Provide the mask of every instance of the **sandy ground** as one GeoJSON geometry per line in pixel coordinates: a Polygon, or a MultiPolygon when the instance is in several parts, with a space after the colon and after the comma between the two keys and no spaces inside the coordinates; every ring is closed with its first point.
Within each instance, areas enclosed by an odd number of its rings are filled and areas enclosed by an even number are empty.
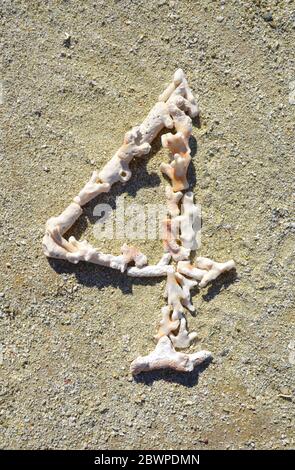
{"type": "MultiPolygon", "coordinates": [[[[201,449],[294,448],[295,353],[294,308],[294,220],[292,194],[294,175],[295,68],[294,64],[295,20],[294,1],[106,1],[1,1],[2,62],[1,147],[1,194],[0,373],[1,377],[0,448],[201,449]],[[183,67],[201,107],[201,127],[193,127],[197,146],[190,175],[192,186],[203,213],[202,247],[199,253],[223,260],[233,257],[237,263],[237,275],[229,274],[193,297],[198,315],[189,319],[190,329],[198,332],[198,341],[192,350],[204,347],[213,351],[214,361],[207,367],[186,376],[165,371],[131,379],[128,366],[136,356],[151,351],[163,301],[164,280],[141,281],[98,267],[47,261],[40,248],[46,219],[61,212],[95,169],[99,169],[120,145],[124,132],[142,120],[177,67],[183,67]]],[[[157,141],[150,159],[132,165],[133,177],[125,187],[118,185],[100,200],[114,205],[116,196],[126,192],[126,201],[165,203],[164,180],[159,170],[159,163],[168,157],[157,141]]],[[[85,214],[72,233],[92,239],[94,201],[86,207],[85,214]]],[[[162,250],[159,241],[138,243],[151,261],[158,261],[162,250]]],[[[102,249],[118,253],[122,240],[101,242],[102,249]]]]}

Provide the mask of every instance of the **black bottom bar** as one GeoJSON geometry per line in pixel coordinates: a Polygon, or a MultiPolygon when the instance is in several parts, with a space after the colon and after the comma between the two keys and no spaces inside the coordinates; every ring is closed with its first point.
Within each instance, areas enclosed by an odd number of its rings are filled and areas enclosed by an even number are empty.
{"type": "Polygon", "coordinates": [[[266,464],[279,465],[294,462],[295,453],[293,450],[287,451],[211,451],[197,450],[191,451],[130,451],[106,450],[77,451],[35,450],[21,451],[13,450],[2,450],[0,453],[0,464],[2,468],[13,465],[30,465],[31,468],[43,466],[50,466],[60,464],[88,467],[113,466],[127,469],[144,465],[163,465],[167,466],[176,465],[197,465],[204,467],[215,465],[220,466],[220,465],[255,464],[268,465],[266,464]]]}

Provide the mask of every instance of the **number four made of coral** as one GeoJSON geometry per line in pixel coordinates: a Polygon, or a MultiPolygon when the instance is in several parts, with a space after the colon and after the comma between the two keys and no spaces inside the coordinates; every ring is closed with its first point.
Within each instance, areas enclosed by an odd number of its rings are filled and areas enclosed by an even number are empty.
{"type": "Polygon", "coordinates": [[[194,204],[192,192],[188,191],[187,173],[191,159],[189,140],[192,133],[192,119],[198,115],[198,106],[183,71],[179,68],[175,73],[172,81],[164,91],[143,122],[126,133],[122,145],[108,163],[98,172],[94,171],[90,179],[69,205],[59,216],[50,218],[46,224],[46,231],[43,240],[43,251],[47,257],[66,260],[75,264],[82,260],[126,272],[129,277],[167,277],[165,296],[168,302],[162,309],[162,317],[155,339],[157,343],[155,349],[148,355],[139,357],[132,362],[130,368],[133,375],[149,370],[168,368],[183,372],[190,372],[197,365],[211,358],[211,353],[205,349],[189,354],[178,351],[189,347],[196,337],[196,333],[189,333],[187,329],[186,311],[194,312],[190,292],[197,285],[201,288],[213,281],[222,273],[236,267],[233,260],[220,263],[204,257],[197,257],[194,266],[190,261],[191,251],[198,249],[197,236],[198,224],[194,223],[200,216],[198,207],[194,204]],[[168,216],[163,222],[164,231],[163,242],[164,253],[160,261],[155,265],[149,265],[146,256],[133,246],[123,245],[120,255],[106,254],[101,252],[86,241],[78,241],[73,235],[67,240],[64,236],[83,212],[82,207],[101,193],[108,193],[116,182],[126,183],[131,177],[129,164],[132,159],[143,157],[150,152],[152,142],[164,128],[175,131],[161,135],[162,146],[170,150],[170,162],[161,164],[160,169],[172,182],[166,189],[168,216]]]}

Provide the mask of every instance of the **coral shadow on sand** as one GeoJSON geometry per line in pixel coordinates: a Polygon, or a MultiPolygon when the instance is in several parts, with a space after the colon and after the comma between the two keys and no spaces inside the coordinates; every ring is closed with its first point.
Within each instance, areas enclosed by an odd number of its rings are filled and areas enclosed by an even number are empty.
{"type": "Polygon", "coordinates": [[[184,386],[188,388],[192,387],[198,384],[199,379],[199,375],[209,366],[212,361],[212,357],[200,365],[194,368],[193,372],[177,372],[170,370],[165,369],[148,372],[143,372],[133,377],[136,383],[142,383],[150,387],[155,381],[163,381],[176,383],[184,386]]]}
{"type": "Polygon", "coordinates": [[[209,302],[215,298],[221,291],[226,289],[232,284],[237,281],[238,281],[238,277],[237,273],[235,269],[232,270],[221,274],[220,277],[215,280],[214,283],[209,286],[207,293],[202,296],[203,300],[207,302],[209,302]]]}
{"type": "Polygon", "coordinates": [[[122,274],[119,270],[114,270],[110,268],[97,265],[92,265],[87,263],[81,262],[77,265],[75,265],[63,260],[55,260],[48,257],[48,262],[54,271],[59,274],[74,274],[78,283],[88,287],[96,287],[98,290],[110,286],[120,289],[123,294],[127,295],[132,293],[134,285],[143,285],[154,286],[159,284],[163,279],[162,277],[154,278],[135,278],[127,276],[126,272],[122,274]]]}

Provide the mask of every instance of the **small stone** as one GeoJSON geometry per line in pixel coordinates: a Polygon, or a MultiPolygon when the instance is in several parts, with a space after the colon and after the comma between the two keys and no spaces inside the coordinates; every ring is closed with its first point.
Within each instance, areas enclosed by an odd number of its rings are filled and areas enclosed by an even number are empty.
{"type": "Polygon", "coordinates": [[[285,396],[291,395],[291,391],[286,387],[281,387],[280,389],[280,393],[283,395],[287,395],[285,396]]]}
{"type": "Polygon", "coordinates": [[[207,445],[209,442],[210,441],[206,438],[204,439],[199,439],[199,442],[207,445]]]}
{"type": "Polygon", "coordinates": [[[266,22],[270,22],[273,21],[273,17],[272,12],[267,12],[263,14],[263,18],[266,22]]]}
{"type": "Polygon", "coordinates": [[[43,168],[44,173],[45,172],[49,172],[51,170],[46,166],[44,167],[43,168]]]}
{"type": "Polygon", "coordinates": [[[217,16],[216,20],[218,20],[216,21],[220,23],[224,21],[224,17],[222,16],[217,16]]]}
{"type": "Polygon", "coordinates": [[[229,348],[225,348],[221,353],[220,355],[223,357],[227,356],[228,355],[230,351],[229,348]]]}
{"type": "Polygon", "coordinates": [[[63,46],[67,48],[70,48],[71,44],[71,36],[67,33],[66,32],[65,39],[63,41],[63,46]]]}
{"type": "Polygon", "coordinates": [[[100,407],[99,410],[100,414],[105,414],[108,410],[108,408],[104,406],[100,407]]]}

